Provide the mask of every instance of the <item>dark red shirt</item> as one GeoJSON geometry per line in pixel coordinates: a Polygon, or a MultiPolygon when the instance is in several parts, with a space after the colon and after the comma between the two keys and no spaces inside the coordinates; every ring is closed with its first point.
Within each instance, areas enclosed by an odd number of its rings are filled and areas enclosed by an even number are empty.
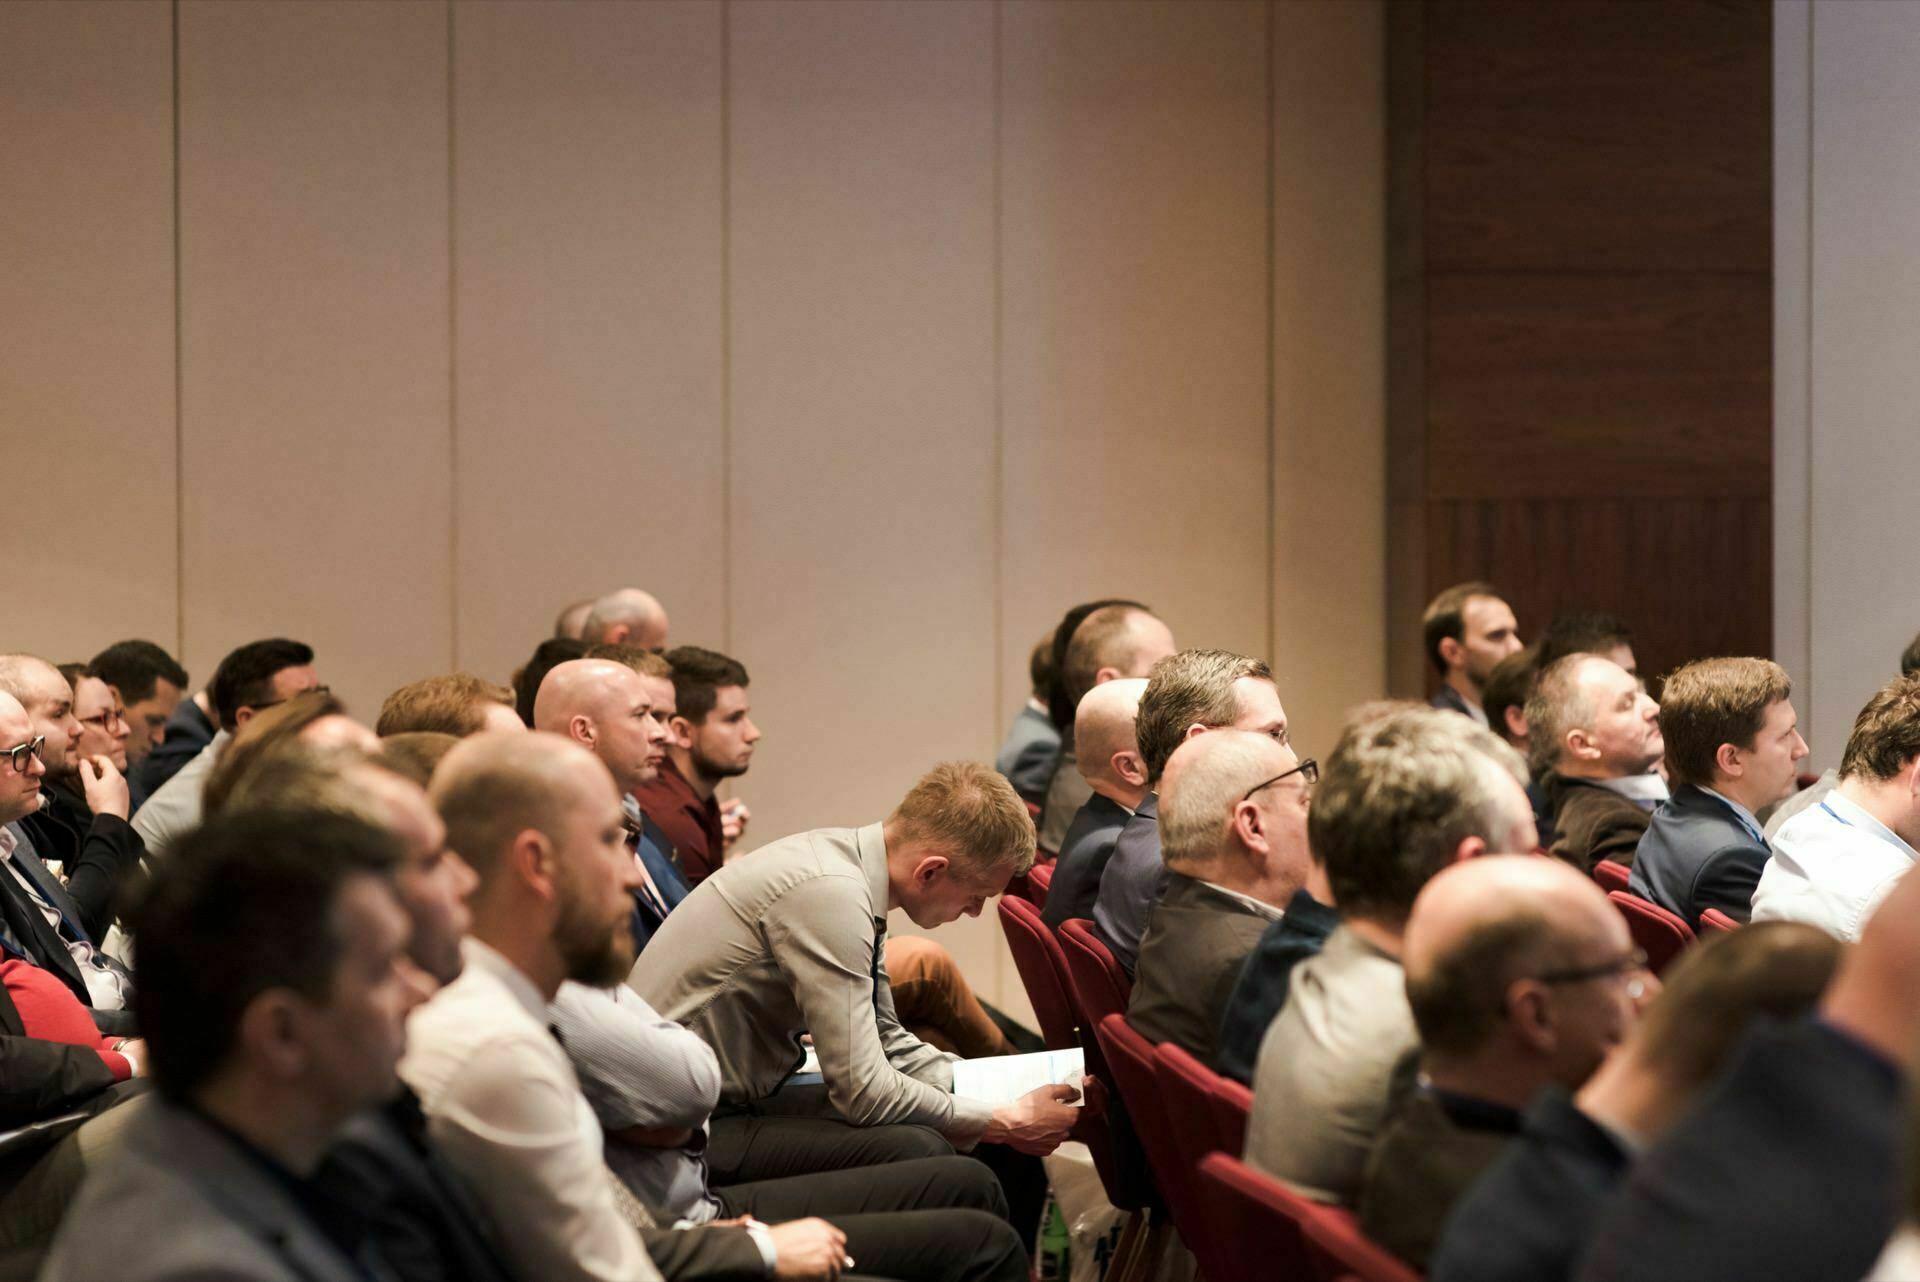
{"type": "Polygon", "coordinates": [[[90,1013],[58,977],[21,959],[9,958],[0,962],[0,977],[19,1014],[26,1037],[89,1048],[98,1053],[117,1081],[126,1081],[133,1073],[130,1061],[113,1049],[114,1040],[104,1037],[95,1026],[90,1013]]]}
{"type": "Polygon", "coordinates": [[[670,759],[663,761],[656,781],[637,790],[635,796],[646,816],[652,819],[666,834],[673,846],[673,856],[690,888],[719,869],[725,852],[719,802],[710,797],[703,800],[670,759]]]}

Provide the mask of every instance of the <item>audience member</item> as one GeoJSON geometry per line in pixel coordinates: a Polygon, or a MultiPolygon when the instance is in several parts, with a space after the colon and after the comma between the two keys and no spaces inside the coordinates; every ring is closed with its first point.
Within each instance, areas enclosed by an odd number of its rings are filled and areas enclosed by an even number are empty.
{"type": "Polygon", "coordinates": [[[464,672],[418,680],[393,691],[383,703],[374,731],[382,739],[394,734],[429,731],[464,737],[485,730],[518,730],[526,728],[514,711],[514,693],[509,689],[464,672]]]}
{"type": "MultiPolygon", "coordinates": [[[[89,722],[78,720],[74,690],[59,670],[43,660],[23,655],[0,656],[0,690],[12,695],[28,713],[34,735],[42,739],[45,771],[39,808],[18,819],[16,833],[48,872],[56,872],[77,912],[79,929],[90,939],[103,940],[124,878],[137,866],[143,852],[141,841],[127,821],[129,801],[125,779],[108,754],[91,719],[99,715],[97,697],[88,704],[89,722]],[[92,745],[85,742],[91,729],[97,735],[92,745]],[[82,755],[89,745],[97,751],[82,755]]],[[[89,680],[89,695],[106,690],[99,680],[89,680]]],[[[104,713],[108,726],[113,726],[111,702],[104,713]]]]}
{"type": "Polygon", "coordinates": [[[1063,839],[1045,900],[1043,919],[1056,930],[1066,920],[1091,917],[1102,876],[1124,824],[1148,795],[1147,772],[1135,738],[1135,719],[1146,679],[1120,678],[1095,687],[1080,702],[1074,722],[1077,767],[1093,793],[1071,822],[1063,839]]]}
{"type": "Polygon", "coordinates": [[[534,724],[534,707],[538,690],[548,672],[560,663],[586,657],[591,647],[586,641],[570,638],[552,638],[540,642],[529,661],[514,674],[515,708],[525,726],[532,728],[534,724]]]}
{"type": "Polygon", "coordinates": [[[410,732],[381,738],[377,758],[382,765],[423,788],[427,787],[440,762],[460,740],[454,736],[433,732],[410,732]]]}
{"type": "MultiPolygon", "coordinates": [[[[1142,693],[1136,720],[1136,738],[1150,788],[1156,787],[1174,749],[1187,738],[1209,730],[1232,728],[1267,735],[1282,744],[1288,743],[1288,723],[1270,670],[1263,661],[1218,650],[1189,650],[1157,662],[1142,693]]],[[[1124,826],[1102,875],[1092,918],[1096,931],[1131,976],[1149,913],[1164,891],[1168,876],[1160,854],[1157,796],[1149,791],[1124,826]]]]}
{"type": "Polygon", "coordinates": [[[633,645],[640,648],[661,651],[667,646],[669,619],[658,599],[638,588],[622,588],[596,599],[582,626],[580,638],[590,644],[608,643],[633,645]]]}
{"type": "Polygon", "coordinates": [[[314,668],[312,648],[298,641],[277,638],[249,643],[227,654],[216,670],[209,692],[219,730],[198,754],[153,791],[135,819],[134,828],[144,842],[149,856],[161,856],[169,845],[201,819],[201,793],[219,755],[234,734],[254,716],[301,693],[321,688],[314,668]]]}
{"type": "Polygon", "coordinates": [[[1030,695],[1014,721],[996,756],[995,768],[1008,778],[1024,801],[1037,808],[1045,801],[1047,789],[1061,754],[1062,736],[1050,719],[1047,696],[1053,680],[1052,657],[1052,634],[1051,630],[1034,646],[1029,661],[1030,695]]]}
{"type": "Polygon", "coordinates": [[[76,756],[83,760],[98,756],[105,756],[125,778],[128,760],[127,749],[131,734],[125,711],[116,692],[85,664],[69,663],[58,666],[58,670],[69,684],[74,718],[81,727],[75,742],[76,756]]]}
{"type": "Polygon", "coordinates": [[[1577,1277],[1586,1282],[1654,1282],[1703,1278],[1859,1278],[1871,1268],[1899,1219],[1899,1136],[1905,1084],[1911,1080],[1920,1046],[1920,877],[1907,876],[1841,959],[1815,1019],[1782,1028],[1762,1027],[1748,1037],[1726,1077],[1635,1162],[1619,1194],[1601,1211],[1577,1277]]]}
{"type": "Polygon", "coordinates": [[[334,1212],[311,1179],[329,1144],[348,1117],[393,1095],[406,1014],[426,993],[404,953],[408,925],[385,876],[397,858],[394,839],[363,824],[327,816],[293,814],[216,820],[182,838],[180,856],[160,871],[134,917],[141,977],[140,1018],[148,1032],[153,1076],[164,1098],[126,1125],[123,1150],[90,1179],[57,1239],[45,1276],[50,1282],[203,1277],[343,1282],[391,1275],[352,1219],[334,1212]]]}
{"type": "Polygon", "coordinates": [[[1134,1029],[1153,1042],[1176,1044],[1207,1066],[1214,1064],[1216,1031],[1243,961],[1266,930],[1303,889],[1310,867],[1306,831],[1308,807],[1318,766],[1267,735],[1225,729],[1186,741],[1170,757],[1161,782],[1159,832],[1168,879],[1165,892],[1153,907],[1141,944],[1127,1016],[1134,1029]]]}
{"type": "Polygon", "coordinates": [[[374,734],[347,715],[344,704],[329,691],[317,690],[300,693],[250,719],[242,730],[235,734],[207,776],[200,802],[203,817],[223,810],[238,787],[260,762],[295,744],[312,749],[349,748],[366,753],[377,751],[381,743],[374,734]]]}
{"type": "Polygon", "coordinates": [[[1842,940],[1855,941],[1879,904],[1920,857],[1914,844],[1920,841],[1920,674],[1899,678],[1878,692],[1858,714],[1839,769],[1839,783],[1820,804],[1795,816],[1777,835],[1752,899],[1752,920],[1797,920],[1821,927],[1842,940]]]}
{"type": "MultiPolygon", "coordinates": [[[[74,997],[91,1009],[100,1032],[131,1037],[136,1024],[128,1012],[133,992],[132,976],[119,964],[99,951],[84,921],[89,915],[21,838],[16,821],[36,812],[43,802],[45,736],[37,733],[22,704],[12,695],[0,689],[0,737],[8,762],[0,777],[0,862],[7,870],[0,878],[0,948],[9,956],[24,957],[60,979],[74,997]]],[[[110,914],[110,892],[93,903],[89,912],[97,922],[110,914]]]]}
{"type": "Polygon", "coordinates": [[[1669,794],[1665,783],[1653,769],[1666,750],[1659,723],[1660,709],[1632,675],[1610,659],[1589,653],[1574,653],[1543,668],[1526,713],[1533,743],[1533,760],[1552,810],[1553,854],[1586,872],[1602,859],[1630,866],[1655,806],[1669,794]]]}
{"type": "Polygon", "coordinates": [[[1073,817],[1091,794],[1082,774],[1077,770],[1075,746],[1067,738],[1079,703],[1093,687],[1114,679],[1145,677],[1156,662],[1175,652],[1173,637],[1166,624],[1137,602],[1110,600],[1069,611],[1055,635],[1054,653],[1056,677],[1049,704],[1055,726],[1063,732],[1063,747],[1044,800],[1038,835],[1039,849],[1057,853],[1073,817]]]}
{"type": "Polygon", "coordinates": [[[556,616],[553,637],[559,639],[583,640],[587,620],[596,602],[595,598],[587,598],[573,602],[567,606],[556,616]]]}
{"type": "Polygon", "coordinates": [[[1803,1017],[1818,1002],[1842,950],[1834,939],[1810,927],[1776,923],[1750,927],[1689,949],[1667,973],[1665,985],[1623,1041],[1576,1094],[1554,1085],[1541,1091],[1524,1114],[1520,1132],[1456,1206],[1431,1257],[1432,1282],[1567,1282],[1588,1239],[1597,1213],[1623,1176],[1634,1153],[1660,1138],[1722,1071],[1729,1057],[1755,1022],[1803,1017]]]}
{"type": "MultiPolygon", "coordinates": [[[[630,983],[654,1008],[700,1033],[719,1055],[723,1075],[722,1112],[714,1118],[708,1156],[718,1170],[756,1142],[758,1116],[779,1092],[781,1112],[814,1111],[856,1126],[906,1123],[933,1128],[961,1146],[978,1143],[1005,1183],[1029,1180],[1033,1164],[1009,1161],[999,1146],[1012,1145],[1026,1153],[1049,1153],[1073,1126],[1072,1087],[1042,1087],[1003,1107],[954,1095],[950,1057],[909,1033],[896,1014],[886,963],[887,913],[900,907],[916,925],[929,929],[980,909],[1033,861],[1035,835],[1024,805],[1004,778],[980,765],[943,764],[923,777],[886,821],[858,829],[821,829],[780,840],[716,872],[673,913],[635,967],[630,983]],[[799,1039],[810,1032],[824,1082],[824,1092],[783,1086],[798,1064],[799,1039]]],[[[1044,1187],[1008,1189],[1016,1228],[1032,1231],[1044,1187]]]]}
{"type": "Polygon", "coordinates": [[[1427,708],[1370,713],[1347,729],[1322,773],[1309,815],[1309,833],[1344,919],[1320,953],[1293,968],[1288,998],[1262,1040],[1255,1071],[1246,1160],[1315,1200],[1351,1205],[1359,1193],[1365,1162],[1393,1103],[1412,1085],[1419,1044],[1400,960],[1406,920],[1418,893],[1430,878],[1454,862],[1486,853],[1524,853],[1532,850],[1537,837],[1521,784],[1526,774],[1516,754],[1496,737],[1467,719],[1427,708]]]}
{"type": "Polygon", "coordinates": [[[1639,674],[1636,657],[1632,648],[1632,634],[1627,624],[1612,614],[1589,612],[1556,614],[1538,642],[1539,666],[1542,670],[1573,654],[1586,653],[1606,658],[1637,679],[1639,674]]]}
{"type": "Polygon", "coordinates": [[[1696,929],[1702,910],[1715,907],[1742,922],[1748,920],[1752,896],[1770,852],[1755,813],[1789,794],[1795,788],[1797,763],[1809,754],[1798,729],[1788,676],[1775,662],[1753,658],[1721,658],[1689,663],[1670,676],[1664,686],[1660,724],[1664,734],[1666,767],[1674,789],[1671,798],[1658,806],[1638,846],[1629,887],[1633,893],[1675,913],[1696,929]]]}
{"type": "Polygon", "coordinates": [[[735,659],[701,647],[681,646],[668,653],[676,710],[670,726],[665,758],[654,777],[635,792],[642,809],[666,831],[688,885],[696,886],[720,867],[731,839],[727,834],[727,811],[738,805],[723,806],[715,795],[720,784],[747,772],[760,731],[751,719],[747,670],[735,659]]]}
{"type": "Polygon", "coordinates": [[[101,650],[86,666],[115,692],[121,703],[130,732],[126,748],[129,769],[139,766],[153,749],[160,744],[168,721],[180,704],[190,683],[188,673],[163,649],[151,641],[139,640],[120,641],[101,650]]]}
{"type": "Polygon", "coordinates": [[[1443,591],[1431,601],[1423,615],[1423,642],[1429,659],[1442,684],[1430,700],[1431,706],[1468,715],[1485,727],[1489,721],[1483,706],[1485,685],[1499,661],[1523,648],[1514,613],[1497,589],[1485,582],[1460,583],[1443,591]]]}
{"type": "MultiPolygon", "coordinates": [[[[1839,770],[1835,768],[1823,772],[1814,783],[1798,790],[1760,815],[1764,823],[1764,833],[1770,843],[1778,831],[1790,819],[1801,811],[1818,805],[1839,783],[1839,770]]],[[[1920,675],[1920,637],[1916,637],[1903,653],[1900,664],[1900,676],[1920,675]]]]}
{"type": "Polygon", "coordinates": [[[1309,839],[1307,881],[1287,905],[1283,917],[1266,928],[1241,965],[1222,1013],[1216,1038],[1213,1068],[1222,1075],[1250,1086],[1254,1076],[1260,1044],[1286,1000],[1294,968],[1305,959],[1319,954],[1339,922],[1322,860],[1309,839]]]}
{"type": "Polygon", "coordinates": [[[1490,856],[1450,867],[1432,879],[1416,898],[1403,942],[1407,997],[1422,1044],[1419,1087],[1400,1102],[1368,1159],[1358,1210],[1362,1228],[1371,1239],[1423,1271],[1449,1210],[1521,1130],[1523,1111],[1542,1087],[1578,1090],[1625,1034],[1650,983],[1623,919],[1591,878],[1554,861],[1528,857],[1490,856]]]}
{"type": "Polygon", "coordinates": [[[1529,646],[1508,655],[1494,666],[1483,688],[1483,711],[1487,714],[1489,727],[1524,757],[1529,755],[1531,733],[1526,711],[1542,667],[1539,661],[1540,647],[1529,646]]]}
{"type": "Polygon", "coordinates": [[[142,803],[195,758],[211,741],[218,732],[210,686],[177,703],[163,725],[161,740],[139,764],[131,788],[142,803]]]}

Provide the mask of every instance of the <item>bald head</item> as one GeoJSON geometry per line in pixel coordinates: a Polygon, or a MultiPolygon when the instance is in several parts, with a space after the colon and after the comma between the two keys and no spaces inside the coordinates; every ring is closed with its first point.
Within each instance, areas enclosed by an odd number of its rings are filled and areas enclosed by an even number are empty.
{"type": "MultiPolygon", "coordinates": [[[[1642,978],[1630,961],[1634,949],[1623,918],[1593,881],[1559,860],[1533,856],[1491,855],[1451,865],[1431,879],[1416,898],[1402,942],[1408,994],[1430,1069],[1478,1072],[1498,1080],[1536,1086],[1551,1080],[1571,1089],[1579,1086],[1630,1027],[1642,978]]],[[[1457,1083],[1499,1100],[1500,1091],[1472,1080],[1457,1083]]]]}
{"type": "Polygon", "coordinates": [[[1078,770],[1094,791],[1132,810],[1145,794],[1145,766],[1138,753],[1134,728],[1140,697],[1148,682],[1143,678],[1120,678],[1094,687],[1081,700],[1076,711],[1074,731],[1078,770]]]}
{"type": "Polygon", "coordinates": [[[1248,791],[1298,764],[1294,752],[1268,736],[1233,730],[1225,730],[1184,741],[1170,758],[1159,787],[1159,825],[1163,858],[1170,865],[1208,862],[1225,853],[1233,841],[1233,812],[1248,791]]]}
{"type": "Polygon", "coordinates": [[[592,597],[571,603],[558,614],[555,621],[553,637],[578,640],[583,637],[587,620],[596,602],[592,597]]]}
{"type": "Polygon", "coordinates": [[[56,667],[46,660],[27,654],[0,655],[0,689],[19,701],[33,725],[32,734],[45,737],[44,758],[48,773],[58,778],[70,777],[77,768],[77,744],[82,728],[73,715],[72,686],[56,667]]]}
{"type": "Polygon", "coordinates": [[[582,638],[590,643],[618,643],[653,649],[663,648],[667,642],[669,620],[666,612],[658,600],[648,592],[637,588],[622,588],[595,600],[583,623],[582,638]]]}
{"type": "Polygon", "coordinates": [[[503,858],[523,831],[534,830],[551,836],[559,833],[567,815],[613,793],[614,785],[606,768],[588,750],[557,735],[540,732],[529,734],[484,732],[461,741],[441,760],[428,794],[447,827],[447,843],[479,874],[484,895],[502,874],[503,858]]]}
{"type": "Polygon", "coordinates": [[[534,703],[534,728],[569,738],[594,753],[611,772],[624,795],[656,779],[670,736],[654,712],[652,688],[645,677],[625,664],[606,659],[578,659],[556,665],[542,681],[534,703]]]}

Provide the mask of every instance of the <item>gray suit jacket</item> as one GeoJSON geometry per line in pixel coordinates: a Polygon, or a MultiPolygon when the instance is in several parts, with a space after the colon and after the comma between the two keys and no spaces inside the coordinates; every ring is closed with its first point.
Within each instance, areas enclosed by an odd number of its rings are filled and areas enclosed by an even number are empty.
{"type": "Polygon", "coordinates": [[[1061,736],[1044,711],[1034,708],[1030,702],[1016,718],[996,757],[995,768],[1009,779],[1022,799],[1034,805],[1041,805],[1045,800],[1052,777],[1061,754],[1061,736]]]}
{"type": "Polygon", "coordinates": [[[1124,825],[1102,875],[1092,918],[1099,936],[1130,976],[1134,973],[1140,944],[1146,929],[1149,914],[1164,892],[1169,875],[1161,858],[1157,819],[1157,794],[1149,794],[1124,825]]]}
{"type": "Polygon", "coordinates": [[[1174,872],[1169,874],[1167,890],[1153,911],[1141,944],[1127,1017],[1137,1031],[1155,1043],[1173,1042],[1211,1068],[1215,1066],[1217,1032],[1243,963],[1273,921],[1282,914],[1276,909],[1264,914],[1243,901],[1199,880],[1174,872]]]}
{"type": "Polygon", "coordinates": [[[306,1215],[288,1191],[207,1122],[158,1098],[124,1131],[124,1148],[112,1164],[101,1167],[87,1182],[56,1239],[42,1282],[361,1282],[366,1279],[306,1215]]]}

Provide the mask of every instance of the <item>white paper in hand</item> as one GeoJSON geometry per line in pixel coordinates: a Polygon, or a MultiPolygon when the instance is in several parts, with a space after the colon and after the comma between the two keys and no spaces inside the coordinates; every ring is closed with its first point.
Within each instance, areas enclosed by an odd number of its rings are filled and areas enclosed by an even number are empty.
{"type": "MultiPolygon", "coordinates": [[[[963,1060],[954,1063],[954,1095],[999,1106],[1008,1103],[1040,1087],[1051,1084],[1066,1084],[1080,1091],[1085,1073],[1084,1054],[1080,1047],[1018,1055],[963,1060]]],[[[1083,1101],[1077,1097],[1073,1102],[1076,1106],[1083,1101]]]]}

